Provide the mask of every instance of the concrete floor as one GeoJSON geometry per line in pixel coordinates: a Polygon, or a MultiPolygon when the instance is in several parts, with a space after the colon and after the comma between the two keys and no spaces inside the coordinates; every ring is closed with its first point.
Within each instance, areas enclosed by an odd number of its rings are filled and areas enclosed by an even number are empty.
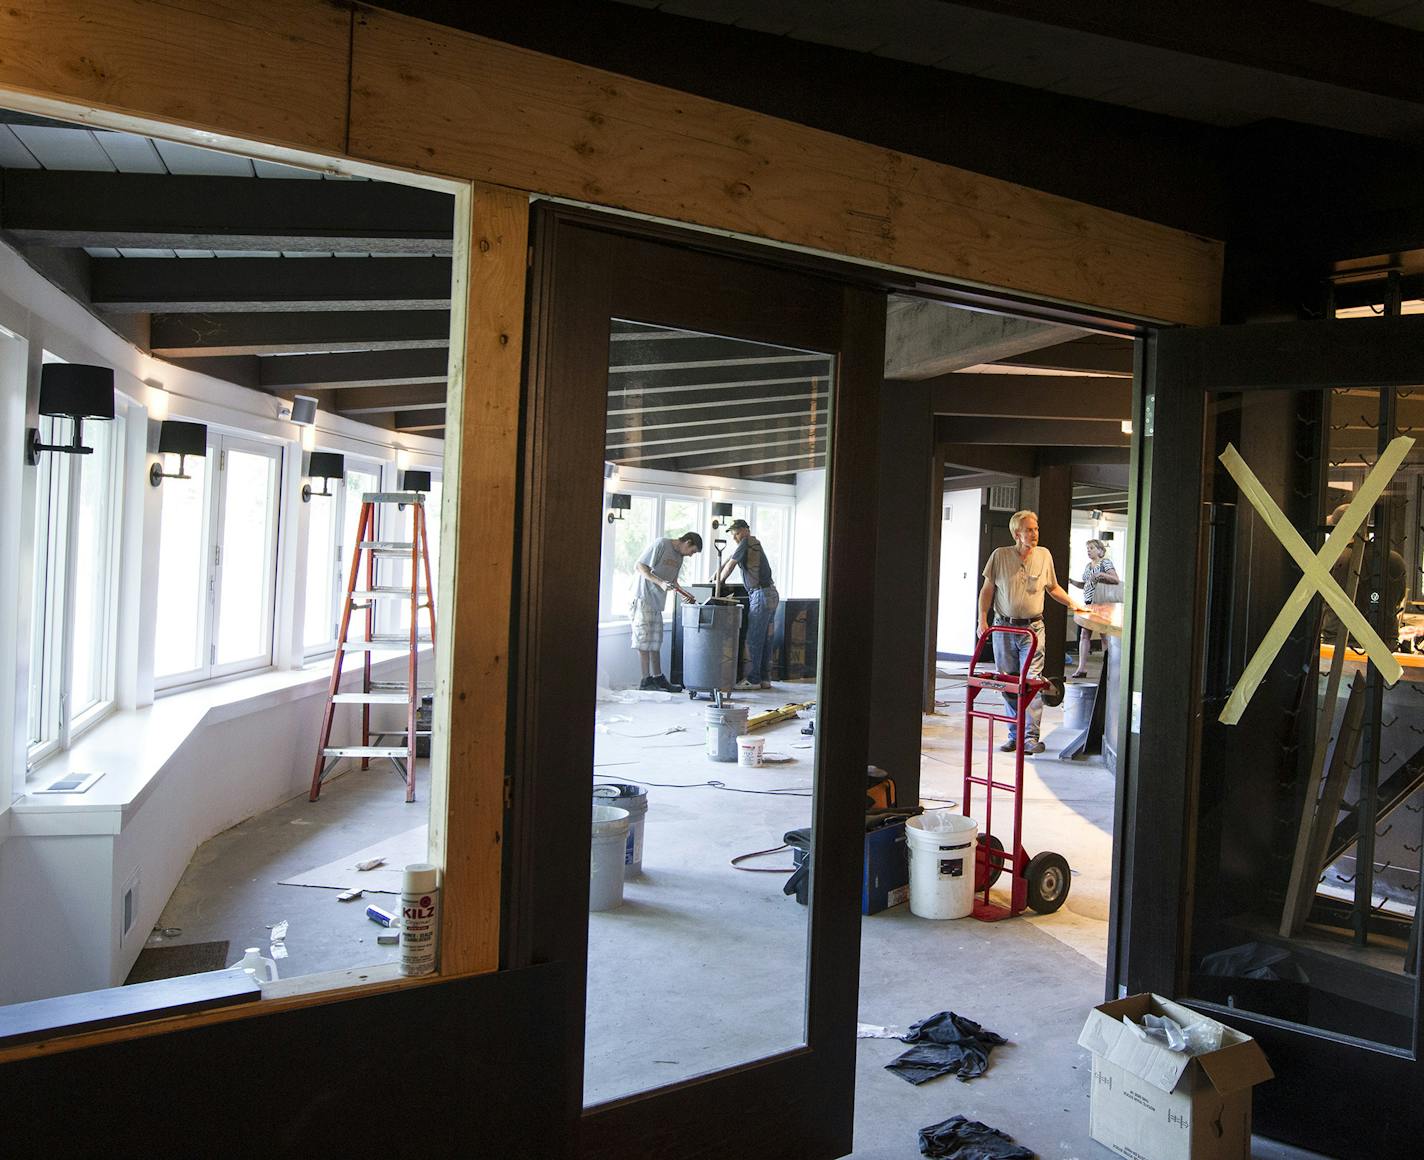
{"type": "MultiPolygon", "coordinates": [[[[733,856],[779,845],[784,831],[809,823],[814,748],[796,720],[765,730],[766,747],[793,760],[752,770],[706,759],[702,702],[644,695],[632,703],[600,702],[595,781],[634,781],[650,788],[643,875],[627,882],[621,908],[591,915],[585,1098],[592,1103],[742,1062],[801,1042],[807,911],[782,894],[783,874],[739,872],[728,864],[733,856]]],[[[917,1155],[917,1129],[959,1113],[999,1127],[1046,1160],[1111,1156],[1087,1137],[1089,1058],[1075,1043],[1086,1012],[1103,996],[1113,780],[1097,760],[1062,763],[1051,756],[1066,740],[1059,710],[1047,710],[1043,724],[1049,753],[1026,762],[1025,839],[1030,852],[1057,849],[1074,868],[1071,895],[1059,913],[994,923],[919,920],[903,905],[862,920],[860,1021],[898,1029],[940,1010],[953,1009],[1008,1037],[984,1076],[965,1085],[948,1076],[914,1088],[883,1068],[904,1046],[891,1039],[862,1039],[858,1046],[854,1160],[889,1160],[917,1155]]],[[[248,944],[267,947],[270,925],[289,922],[284,977],[393,960],[397,948],[378,946],[362,902],[338,903],[333,889],[281,885],[282,880],[419,826],[428,816],[425,762],[419,763],[417,803],[406,805],[399,780],[386,768],[354,770],[328,783],[316,804],[301,796],[217,836],[199,849],[159,923],[183,929],[176,941],[230,940],[234,962],[248,944]]],[[[960,798],[963,746],[962,685],[948,676],[939,683],[940,710],[924,720],[921,774],[926,809],[960,798]]],[[[737,696],[755,711],[814,695],[809,684],[780,684],[770,691],[737,696]]],[[[1258,1140],[1252,1154],[1264,1160],[1301,1160],[1307,1155],[1258,1140]]],[[[791,865],[783,851],[759,861],[764,866],[791,865]]]]}

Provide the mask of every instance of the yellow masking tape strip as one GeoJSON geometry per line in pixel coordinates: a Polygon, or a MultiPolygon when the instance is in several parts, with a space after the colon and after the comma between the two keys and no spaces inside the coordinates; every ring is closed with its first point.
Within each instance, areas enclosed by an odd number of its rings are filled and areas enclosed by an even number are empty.
{"type": "Polygon", "coordinates": [[[1413,446],[1414,439],[1400,435],[1387,446],[1317,555],[1312,553],[1231,444],[1219,458],[1242,491],[1303,572],[1303,576],[1283,606],[1237,682],[1218,720],[1225,724],[1237,724],[1246,707],[1311,599],[1318,591],[1376,665],[1387,684],[1392,685],[1403,675],[1401,665],[1330,574],[1330,566],[1341,556],[1413,446]]]}

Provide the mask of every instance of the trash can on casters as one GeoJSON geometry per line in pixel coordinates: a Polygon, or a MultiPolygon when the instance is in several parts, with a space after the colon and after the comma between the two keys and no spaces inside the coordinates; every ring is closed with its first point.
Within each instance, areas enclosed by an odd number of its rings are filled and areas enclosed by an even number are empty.
{"type": "Polygon", "coordinates": [[[953,919],[967,917],[972,913],[974,904],[977,822],[973,819],[943,809],[908,819],[906,827],[910,858],[910,911],[917,916],[932,919],[953,919]]]}
{"type": "Polygon", "coordinates": [[[742,613],[741,607],[735,601],[725,603],[710,601],[704,604],[681,604],[679,609],[682,631],[682,682],[690,697],[695,698],[698,693],[730,692],[735,684],[742,613]]]}
{"type": "Polygon", "coordinates": [[[594,804],[592,814],[589,907],[593,911],[614,910],[623,903],[624,856],[629,826],[629,814],[627,810],[594,804]]]}
{"type": "Polygon", "coordinates": [[[627,810],[630,816],[624,859],[624,878],[635,877],[641,873],[643,853],[645,819],[648,806],[647,789],[638,785],[623,783],[603,783],[595,786],[593,790],[593,804],[627,810]]]}

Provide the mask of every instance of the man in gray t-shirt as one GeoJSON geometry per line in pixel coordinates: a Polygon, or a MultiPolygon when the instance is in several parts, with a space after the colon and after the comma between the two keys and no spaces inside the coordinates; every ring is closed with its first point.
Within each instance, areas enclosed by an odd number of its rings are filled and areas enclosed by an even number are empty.
{"type": "MultiPolygon", "coordinates": [[[[1030,678],[1041,678],[1045,659],[1046,641],[1042,616],[1045,596],[1049,596],[1075,613],[1084,611],[1058,583],[1051,553],[1038,546],[1038,519],[1033,511],[1016,511],[1008,524],[1015,540],[1014,546],[997,548],[986,561],[978,604],[980,636],[988,631],[992,611],[994,624],[1029,629],[1038,644],[1027,671],[1030,678]]],[[[993,639],[996,670],[1014,676],[1022,670],[1031,639],[1025,634],[995,633],[993,639]]],[[[1035,694],[1025,713],[1025,754],[1043,753],[1045,747],[1041,740],[1042,698],[1035,694]]],[[[1010,722],[1007,739],[999,748],[1007,753],[1015,749],[1016,725],[1010,722]]],[[[1009,715],[1017,714],[1016,696],[1003,694],[1009,715]]]]}
{"type": "Polygon", "coordinates": [[[768,659],[775,612],[779,605],[779,594],[773,583],[772,568],[759,540],[751,535],[748,523],[742,519],[736,519],[727,527],[737,546],[718,574],[718,582],[724,581],[734,567],[740,567],[743,581],[749,596],[749,613],[747,637],[748,667],[745,677],[734,687],[739,690],[770,689],[768,659]]]}
{"type": "Polygon", "coordinates": [[[677,539],[661,538],[653,542],[636,562],[634,594],[629,613],[633,649],[639,652],[642,675],[640,690],[658,689],[671,692],[682,692],[682,686],[673,686],[661,672],[661,651],[664,634],[663,620],[667,591],[675,591],[688,603],[696,599],[677,582],[684,559],[702,550],[702,538],[696,533],[690,532],[677,539]]]}

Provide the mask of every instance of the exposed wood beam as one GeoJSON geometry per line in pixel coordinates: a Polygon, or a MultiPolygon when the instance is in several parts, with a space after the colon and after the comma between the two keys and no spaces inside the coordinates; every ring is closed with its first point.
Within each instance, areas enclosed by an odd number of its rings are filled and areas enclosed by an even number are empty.
{"type": "Polygon", "coordinates": [[[444,384],[396,384],[335,390],[329,389],[314,394],[322,409],[345,415],[361,416],[446,406],[447,393],[444,384]]]}
{"type": "Polygon", "coordinates": [[[977,489],[997,486],[1019,482],[1022,476],[988,472],[971,472],[961,475],[946,475],[943,482],[945,491],[977,489]]]}
{"type": "Polygon", "coordinates": [[[453,225],[453,198],[433,191],[381,182],[262,180],[240,177],[29,170],[8,170],[0,194],[0,227],[25,243],[43,245],[303,252],[450,255],[453,225]]]}
{"type": "Polygon", "coordinates": [[[265,388],[299,387],[348,389],[394,382],[407,384],[447,382],[449,351],[438,346],[423,349],[366,351],[355,353],[277,356],[260,359],[259,365],[260,383],[265,388]]]}
{"type": "Polygon", "coordinates": [[[1129,469],[1126,463],[1120,464],[1084,464],[1074,465],[1072,477],[1075,484],[1091,484],[1125,489],[1129,482],[1129,469]]]}
{"type": "Polygon", "coordinates": [[[749,431],[753,437],[798,435],[808,438],[813,434],[824,434],[826,418],[822,417],[809,424],[804,415],[798,415],[798,422],[786,423],[767,423],[759,421],[751,428],[744,422],[720,422],[705,426],[676,429],[683,433],[675,435],[664,434],[662,430],[634,429],[608,433],[605,451],[610,452],[627,452],[656,447],[689,446],[712,439],[735,443],[748,438],[749,431]]]}
{"type": "Polygon", "coordinates": [[[931,381],[933,412],[938,415],[1005,417],[1029,416],[1046,419],[1123,420],[1130,419],[1132,384],[1130,379],[1102,377],[1014,375],[960,373],[942,376],[931,381]]]}
{"type": "Polygon", "coordinates": [[[654,450],[647,452],[640,446],[631,447],[614,457],[615,461],[629,463],[644,463],[669,460],[683,460],[696,456],[758,452],[764,449],[805,448],[809,451],[823,452],[825,447],[825,431],[820,429],[814,433],[796,431],[749,434],[744,432],[734,436],[725,435],[699,440],[693,445],[680,445],[664,450],[654,450]]]}
{"type": "Polygon", "coordinates": [[[1095,335],[996,360],[997,365],[1131,378],[1133,371],[1133,345],[1131,341],[1099,335],[1095,335]]]}
{"type": "Polygon", "coordinates": [[[1175,53],[1244,70],[1283,74],[1349,92],[1424,105],[1424,80],[1419,76],[1418,62],[1424,54],[1424,33],[1374,20],[1327,5],[1291,0],[1253,0],[1249,5],[1227,0],[1203,0],[1188,7],[1168,0],[1100,0],[1090,5],[1066,4],[1052,0],[941,0],[946,6],[979,10],[1114,41],[1119,51],[1151,58],[1151,53],[1175,53]]]}
{"type": "Polygon", "coordinates": [[[978,445],[944,442],[940,449],[947,468],[954,467],[1019,477],[1029,477],[1037,474],[1037,459],[1032,450],[1021,447],[978,445]]]}
{"type": "Polygon", "coordinates": [[[394,430],[428,434],[443,430],[446,424],[446,410],[440,409],[395,412],[392,426],[394,430]]]}
{"type": "Polygon", "coordinates": [[[210,315],[158,314],[151,319],[151,354],[170,358],[198,358],[237,355],[267,355],[448,347],[450,336],[450,314],[440,311],[391,311],[387,312],[295,312],[291,314],[253,313],[219,313],[210,315]]]}
{"type": "Polygon", "coordinates": [[[1100,446],[1096,447],[1088,446],[1073,447],[1067,446],[1046,446],[1040,449],[1038,456],[1041,463],[1082,465],[1127,465],[1130,460],[1130,444],[1126,438],[1121,446],[1112,447],[1100,446]]]}
{"type": "MultiPolygon", "coordinates": [[[[707,411],[735,408],[738,416],[753,416],[758,413],[756,409],[772,406],[785,410],[788,404],[803,403],[808,414],[811,410],[824,411],[828,394],[823,391],[783,393],[784,388],[770,388],[774,393],[764,394],[758,393],[742,398],[719,398],[683,401],[652,405],[610,406],[607,412],[608,416],[683,415],[695,416],[699,412],[705,416],[707,411]]],[[[611,397],[610,402],[619,401],[611,397]]]]}
{"type": "Polygon", "coordinates": [[[1113,422],[1040,420],[1036,419],[989,419],[948,417],[937,419],[937,431],[942,441],[1045,447],[1053,446],[1128,447],[1130,437],[1123,434],[1119,423],[1113,422]]]}
{"type": "MultiPolygon", "coordinates": [[[[655,423],[646,423],[634,420],[622,426],[609,424],[606,434],[608,439],[615,442],[649,433],[684,431],[690,434],[699,431],[742,430],[746,428],[746,416],[740,415],[733,421],[725,417],[692,418],[681,421],[662,421],[655,423]]],[[[772,409],[757,412],[754,418],[759,429],[787,425],[769,421],[787,419],[799,420],[801,425],[822,425],[825,421],[825,411],[813,412],[808,409],[776,410],[774,404],[772,409]]]]}
{"type": "Polygon", "coordinates": [[[730,460],[703,461],[697,460],[679,463],[676,469],[694,473],[768,464],[788,465],[788,470],[804,470],[817,466],[824,466],[826,452],[822,449],[794,454],[787,454],[759,457],[735,456],[730,460]]]}
{"type": "Polygon", "coordinates": [[[1083,333],[1080,328],[1021,319],[970,310],[924,299],[892,298],[886,319],[885,378],[918,381],[1066,341],[1083,333]]]}
{"type": "Polygon", "coordinates": [[[327,310],[428,310],[449,308],[451,271],[449,258],[102,258],[92,260],[92,306],[100,312],[128,313],[143,312],[183,313],[327,310]]]}

